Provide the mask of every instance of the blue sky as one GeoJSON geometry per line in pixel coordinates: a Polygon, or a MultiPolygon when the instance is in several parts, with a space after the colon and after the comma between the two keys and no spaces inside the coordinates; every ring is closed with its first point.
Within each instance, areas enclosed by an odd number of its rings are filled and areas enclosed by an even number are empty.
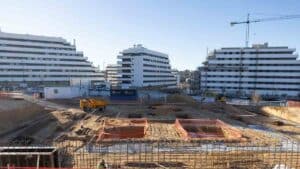
{"type": "MultiPolygon", "coordinates": [[[[189,69],[194,69],[198,66],[205,60],[207,47],[210,50],[222,47],[239,46],[244,46],[245,26],[241,25],[232,27],[228,24],[232,21],[244,20],[248,12],[254,18],[263,18],[281,15],[300,14],[300,1],[296,0],[209,0],[110,0],[103,1],[99,0],[6,0],[0,0],[0,24],[1,30],[5,32],[24,33],[65,37],[69,42],[76,38],[77,49],[83,51],[88,58],[102,69],[103,64],[115,63],[117,54],[123,49],[130,47],[134,44],[143,44],[146,48],[157,50],[169,54],[172,66],[180,70],[189,69]]],[[[286,45],[300,50],[300,19],[286,20],[253,24],[251,28],[250,43],[259,43],[268,42],[272,45],[286,45]]]]}

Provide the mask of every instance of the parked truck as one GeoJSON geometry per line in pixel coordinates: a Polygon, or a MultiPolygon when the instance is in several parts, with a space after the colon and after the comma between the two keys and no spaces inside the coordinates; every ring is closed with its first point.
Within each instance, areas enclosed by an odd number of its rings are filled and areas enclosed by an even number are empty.
{"type": "Polygon", "coordinates": [[[108,102],[106,100],[102,99],[95,99],[91,98],[88,98],[84,99],[80,99],[80,107],[83,111],[88,112],[103,111],[105,110],[107,105],[108,105],[108,102]]]}

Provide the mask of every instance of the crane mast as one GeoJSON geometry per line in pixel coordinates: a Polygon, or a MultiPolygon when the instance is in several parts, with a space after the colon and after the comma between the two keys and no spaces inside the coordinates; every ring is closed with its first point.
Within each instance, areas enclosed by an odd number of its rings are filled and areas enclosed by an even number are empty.
{"type": "MultiPolygon", "coordinates": [[[[250,24],[253,23],[263,22],[280,20],[284,20],[300,18],[300,15],[288,15],[284,16],[267,18],[257,19],[250,20],[250,14],[248,13],[245,21],[239,21],[231,22],[230,25],[232,26],[240,24],[245,24],[246,28],[245,35],[245,47],[249,47],[250,29],[250,24]]],[[[239,80],[238,95],[242,96],[242,75],[243,73],[245,68],[243,64],[243,48],[242,48],[240,54],[239,74],[239,80]]],[[[255,74],[254,93],[256,90],[257,73],[258,57],[258,48],[256,48],[256,60],[255,65],[256,69],[255,74]]]]}
{"type": "Polygon", "coordinates": [[[247,17],[246,32],[245,46],[248,47],[249,43],[249,39],[250,29],[250,23],[249,18],[250,20],[250,15],[248,12],[247,17]]]}

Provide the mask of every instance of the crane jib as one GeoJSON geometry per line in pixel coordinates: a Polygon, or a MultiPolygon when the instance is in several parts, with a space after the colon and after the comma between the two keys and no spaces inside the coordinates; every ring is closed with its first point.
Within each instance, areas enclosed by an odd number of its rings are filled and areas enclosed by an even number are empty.
{"type": "Polygon", "coordinates": [[[239,24],[247,24],[246,31],[246,38],[245,43],[247,48],[248,46],[248,45],[250,34],[250,23],[265,22],[269,21],[284,20],[295,19],[299,19],[300,17],[300,15],[288,15],[276,17],[266,18],[250,20],[250,14],[247,15],[247,19],[246,21],[230,22],[230,25],[233,26],[239,24]]]}

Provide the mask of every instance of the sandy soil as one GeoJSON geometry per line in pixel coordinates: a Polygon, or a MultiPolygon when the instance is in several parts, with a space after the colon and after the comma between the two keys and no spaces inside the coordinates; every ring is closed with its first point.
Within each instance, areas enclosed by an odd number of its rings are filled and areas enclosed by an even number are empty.
{"type": "Polygon", "coordinates": [[[267,106],[260,109],[266,113],[275,116],[298,123],[300,122],[300,107],[275,107],[267,106]]]}
{"type": "Polygon", "coordinates": [[[176,140],[180,139],[180,135],[178,134],[174,128],[174,124],[173,123],[159,122],[150,122],[146,134],[145,139],[156,140],[161,139],[165,139],[176,140]]]}
{"type": "Polygon", "coordinates": [[[32,119],[38,116],[48,112],[49,111],[44,110],[44,108],[40,106],[24,100],[0,99],[0,133],[1,133],[20,124],[21,123],[32,119]]]}
{"type": "MultiPolygon", "coordinates": [[[[146,104],[110,104],[104,112],[98,112],[93,114],[84,112],[78,109],[78,99],[70,100],[56,100],[55,103],[69,107],[64,110],[59,110],[49,113],[51,116],[44,120],[45,124],[36,124],[42,126],[32,133],[28,129],[26,134],[30,134],[35,137],[41,139],[44,137],[53,139],[58,136],[65,139],[72,138],[72,140],[88,140],[97,135],[98,131],[102,127],[104,119],[109,119],[113,120],[117,118],[147,118],[149,125],[145,139],[180,139],[173,125],[176,118],[196,118],[219,119],[232,126],[241,130],[243,135],[251,141],[266,141],[273,142],[274,135],[269,134],[268,130],[295,139],[300,139],[300,128],[286,120],[282,125],[275,124],[279,119],[263,114],[257,109],[239,106],[232,106],[221,103],[204,104],[200,105],[189,99],[184,103],[184,98],[179,98],[177,96],[172,98],[173,103],[152,105],[146,104]],[[260,130],[253,130],[251,126],[264,128],[260,130]]],[[[2,102],[1,99],[0,106],[1,113],[0,120],[6,118],[5,122],[12,125],[20,123],[19,121],[24,121],[28,120],[32,117],[39,114],[43,108],[21,100],[14,100],[2,102]],[[9,105],[15,114],[3,113],[5,106],[6,111],[9,109],[4,105],[9,105]],[[24,114],[24,110],[32,110],[28,113],[24,114]],[[14,119],[15,115],[19,118],[14,119]],[[11,119],[16,120],[11,122],[11,119]]],[[[2,125],[5,127],[8,125],[2,125]]]]}

